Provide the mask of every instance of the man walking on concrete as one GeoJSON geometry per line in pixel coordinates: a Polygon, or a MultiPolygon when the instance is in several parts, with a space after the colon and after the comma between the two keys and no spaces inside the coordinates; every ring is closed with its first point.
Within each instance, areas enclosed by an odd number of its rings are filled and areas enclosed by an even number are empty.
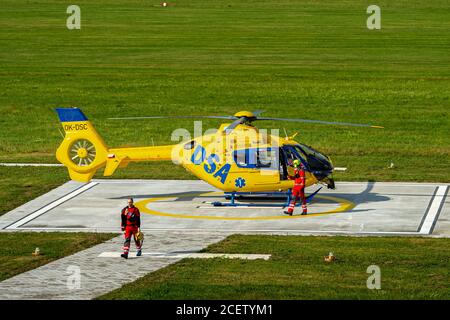
{"type": "Polygon", "coordinates": [[[140,218],[140,212],[138,208],[134,206],[133,198],[128,198],[128,205],[122,209],[121,214],[121,228],[124,233],[125,240],[123,248],[123,254],[120,256],[128,260],[128,257],[131,240],[131,236],[133,236],[137,251],[137,256],[141,256],[142,252],[141,250],[142,244],[140,227],[141,223],[140,218]]]}

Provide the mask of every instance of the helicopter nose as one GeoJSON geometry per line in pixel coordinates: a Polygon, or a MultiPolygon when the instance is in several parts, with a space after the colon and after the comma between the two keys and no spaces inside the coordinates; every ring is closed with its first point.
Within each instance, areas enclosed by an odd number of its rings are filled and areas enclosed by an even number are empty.
{"type": "Polygon", "coordinates": [[[332,179],[333,167],[330,161],[326,161],[322,159],[320,162],[320,165],[316,165],[315,170],[312,170],[313,175],[320,181],[326,184],[328,189],[335,189],[335,183],[333,177],[332,179]]]}
{"type": "Polygon", "coordinates": [[[309,160],[310,168],[315,177],[320,181],[326,178],[331,175],[333,171],[333,167],[330,161],[323,159],[319,159],[315,156],[312,160],[310,156],[309,160]]]}

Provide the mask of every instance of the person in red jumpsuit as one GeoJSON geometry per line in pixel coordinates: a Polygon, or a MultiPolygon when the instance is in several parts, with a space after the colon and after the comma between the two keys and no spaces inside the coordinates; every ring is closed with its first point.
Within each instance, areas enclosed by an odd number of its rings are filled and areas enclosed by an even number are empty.
{"type": "Polygon", "coordinates": [[[307,206],[305,194],[304,192],[306,179],[305,176],[305,171],[303,165],[297,158],[293,163],[294,165],[294,176],[289,176],[289,179],[294,180],[294,186],[292,190],[292,196],[293,196],[288,208],[284,213],[292,216],[296,203],[300,198],[302,202],[302,215],[307,215],[307,206]]]}
{"type": "Polygon", "coordinates": [[[130,248],[131,236],[133,236],[135,243],[137,251],[137,256],[141,256],[142,252],[141,249],[142,243],[136,239],[136,235],[140,230],[140,223],[141,225],[140,216],[140,212],[138,208],[134,206],[133,198],[130,198],[126,207],[122,209],[121,214],[121,228],[124,233],[125,240],[123,248],[123,254],[120,256],[128,260],[128,255],[130,248]]]}

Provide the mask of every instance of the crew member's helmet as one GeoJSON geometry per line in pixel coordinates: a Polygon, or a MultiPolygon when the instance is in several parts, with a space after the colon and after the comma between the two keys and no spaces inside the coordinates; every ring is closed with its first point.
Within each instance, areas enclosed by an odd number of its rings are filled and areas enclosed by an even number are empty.
{"type": "Polygon", "coordinates": [[[138,231],[135,235],[136,240],[138,241],[142,241],[144,238],[144,234],[140,231],[138,231]]]}
{"type": "Polygon", "coordinates": [[[297,159],[293,161],[294,168],[295,167],[297,167],[301,166],[301,161],[297,159]]]}

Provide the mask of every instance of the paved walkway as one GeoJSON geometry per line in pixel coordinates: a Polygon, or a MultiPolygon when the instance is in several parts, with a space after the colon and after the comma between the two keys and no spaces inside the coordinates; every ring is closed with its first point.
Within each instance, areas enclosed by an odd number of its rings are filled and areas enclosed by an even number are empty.
{"type": "MultiPolygon", "coordinates": [[[[52,262],[33,270],[15,276],[0,283],[0,299],[47,299],[67,299],[74,300],[94,298],[118,288],[127,283],[135,280],[149,273],[181,260],[182,258],[145,256],[138,258],[134,257],[133,246],[130,255],[130,259],[98,257],[101,253],[111,251],[120,252],[124,237],[120,236],[104,243],[52,262]],[[77,269],[81,275],[78,289],[76,279],[77,269]]],[[[185,232],[166,231],[146,235],[144,243],[143,252],[152,252],[183,253],[196,252],[209,245],[225,238],[229,234],[223,233],[198,233],[193,234],[185,232]]]]}

